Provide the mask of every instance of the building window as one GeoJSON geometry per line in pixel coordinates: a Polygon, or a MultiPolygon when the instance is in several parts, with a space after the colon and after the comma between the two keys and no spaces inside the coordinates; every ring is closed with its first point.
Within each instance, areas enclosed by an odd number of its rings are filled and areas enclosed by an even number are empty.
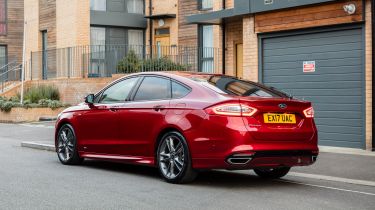
{"type": "Polygon", "coordinates": [[[209,73],[213,73],[214,71],[214,54],[215,52],[213,38],[213,26],[211,25],[202,25],[200,28],[200,35],[199,39],[200,45],[200,71],[209,73]]]}
{"type": "Polygon", "coordinates": [[[4,72],[5,66],[7,63],[7,47],[5,46],[0,46],[0,71],[1,69],[0,73],[3,72],[4,72]]]}
{"type": "Polygon", "coordinates": [[[213,9],[213,0],[199,0],[199,9],[204,10],[208,10],[213,9]]]}
{"type": "Polygon", "coordinates": [[[99,11],[106,11],[106,0],[90,0],[90,10],[99,11]]]}
{"type": "Polygon", "coordinates": [[[102,27],[91,27],[90,39],[91,47],[91,60],[89,77],[96,77],[104,74],[104,70],[105,64],[104,59],[105,61],[105,54],[106,34],[106,28],[102,27]]]}
{"type": "Polygon", "coordinates": [[[4,0],[0,0],[0,35],[6,35],[7,33],[7,9],[6,2],[8,1],[4,0]]]}
{"type": "Polygon", "coordinates": [[[144,14],[144,0],[128,0],[127,3],[127,9],[128,13],[144,14]]]}
{"type": "Polygon", "coordinates": [[[7,54],[7,47],[5,46],[0,46],[0,82],[8,80],[8,73],[3,74],[3,73],[8,71],[7,65],[6,67],[8,61],[7,54]]]}
{"type": "Polygon", "coordinates": [[[144,35],[143,30],[128,30],[128,44],[130,47],[136,54],[141,56],[143,54],[144,44],[144,35]]]}

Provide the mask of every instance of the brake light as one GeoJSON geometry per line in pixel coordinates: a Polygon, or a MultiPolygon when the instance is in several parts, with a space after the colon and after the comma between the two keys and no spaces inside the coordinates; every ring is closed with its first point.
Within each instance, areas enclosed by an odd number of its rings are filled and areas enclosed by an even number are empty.
{"type": "Polygon", "coordinates": [[[206,109],[206,112],[209,114],[223,115],[230,116],[251,116],[255,114],[257,110],[255,108],[242,104],[223,104],[216,106],[206,109]]]}
{"type": "Polygon", "coordinates": [[[314,111],[313,107],[311,107],[306,109],[303,111],[303,112],[306,118],[314,118],[314,111]]]}

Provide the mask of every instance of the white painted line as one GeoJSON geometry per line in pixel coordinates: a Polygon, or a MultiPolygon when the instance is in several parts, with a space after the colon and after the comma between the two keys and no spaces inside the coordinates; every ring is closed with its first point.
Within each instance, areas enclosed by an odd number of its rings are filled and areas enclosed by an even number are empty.
{"type": "Polygon", "coordinates": [[[373,152],[366,150],[359,149],[347,148],[336,147],[324,146],[319,146],[319,148],[320,152],[331,153],[343,154],[356,155],[367,156],[371,156],[375,157],[375,152],[373,152]]]}
{"type": "Polygon", "coordinates": [[[312,174],[293,172],[289,172],[288,175],[291,176],[306,178],[316,179],[321,180],[332,181],[346,183],[351,184],[368,186],[375,187],[375,182],[371,181],[361,180],[352,179],[337,177],[322,175],[312,174]]]}
{"type": "Polygon", "coordinates": [[[23,123],[25,124],[21,124],[19,125],[27,127],[42,128],[54,128],[54,126],[39,124],[27,124],[23,123]]]}
{"type": "Polygon", "coordinates": [[[371,193],[359,191],[345,189],[333,187],[326,186],[320,185],[311,184],[299,182],[286,180],[279,179],[281,180],[277,180],[277,181],[289,183],[295,184],[308,186],[322,188],[327,189],[340,191],[354,193],[366,195],[375,196],[375,193],[371,193]]]}
{"type": "Polygon", "coordinates": [[[35,149],[50,151],[55,151],[55,146],[53,145],[40,143],[32,142],[22,142],[21,145],[21,147],[25,147],[35,149]]]}

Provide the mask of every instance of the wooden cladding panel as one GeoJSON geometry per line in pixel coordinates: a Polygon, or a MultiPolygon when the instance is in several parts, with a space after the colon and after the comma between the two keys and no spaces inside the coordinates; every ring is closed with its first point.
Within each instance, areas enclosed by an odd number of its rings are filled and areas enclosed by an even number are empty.
{"type": "Polygon", "coordinates": [[[352,1],[341,1],[333,3],[327,4],[321,4],[316,6],[308,7],[296,8],[285,10],[269,13],[263,13],[255,15],[255,32],[267,32],[287,30],[304,28],[340,24],[347,23],[358,22],[363,20],[363,9],[362,0],[354,0],[352,1]],[[348,14],[344,11],[343,6],[350,3],[356,4],[356,10],[355,14],[351,15],[348,14]]]}
{"type": "Polygon", "coordinates": [[[15,59],[21,64],[22,58],[23,33],[24,19],[24,0],[7,0],[7,35],[0,35],[0,45],[6,45],[8,53],[8,61],[10,62],[15,59]]]}
{"type": "Polygon", "coordinates": [[[196,46],[198,43],[198,28],[196,24],[191,24],[187,23],[186,19],[186,15],[187,16],[198,13],[198,1],[196,0],[178,0],[178,31],[178,43],[179,45],[192,46],[196,46]]]}
{"type": "MultiPolygon", "coordinates": [[[[46,30],[47,31],[48,39],[48,48],[56,48],[56,0],[39,0],[39,30],[42,31],[46,30]]],[[[40,42],[41,44],[41,39],[40,42]]]]}

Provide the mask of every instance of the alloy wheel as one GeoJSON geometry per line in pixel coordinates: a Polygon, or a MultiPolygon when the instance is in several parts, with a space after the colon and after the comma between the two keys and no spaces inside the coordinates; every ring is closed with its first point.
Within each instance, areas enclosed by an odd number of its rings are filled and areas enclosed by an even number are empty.
{"type": "Polygon", "coordinates": [[[57,152],[60,159],[61,160],[65,162],[67,162],[71,160],[74,154],[75,144],[75,138],[72,130],[68,127],[64,127],[64,128],[60,130],[58,138],[58,148],[57,152]]]}
{"type": "Polygon", "coordinates": [[[173,179],[180,175],[180,174],[184,168],[185,161],[185,157],[183,144],[179,138],[174,136],[167,136],[164,140],[160,148],[159,153],[159,163],[161,171],[165,177],[169,179],[173,179]]]}

